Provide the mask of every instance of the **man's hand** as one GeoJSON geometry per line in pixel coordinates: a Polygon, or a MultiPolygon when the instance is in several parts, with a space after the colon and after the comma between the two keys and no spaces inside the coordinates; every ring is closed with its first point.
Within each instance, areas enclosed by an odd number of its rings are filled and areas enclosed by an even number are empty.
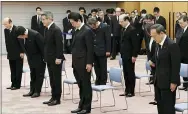
{"type": "Polygon", "coordinates": [[[59,65],[60,63],[61,65],[61,59],[56,59],[55,62],[55,64],[59,65]]]}
{"type": "Polygon", "coordinates": [[[20,53],[20,56],[23,60],[24,56],[24,53],[20,53]]]}
{"type": "Polygon", "coordinates": [[[171,92],[174,92],[177,86],[177,84],[170,83],[172,84],[170,86],[171,92]]]}
{"type": "Polygon", "coordinates": [[[132,57],[132,63],[135,63],[136,61],[136,57],[132,57]]]}
{"type": "Polygon", "coordinates": [[[109,57],[110,56],[110,52],[106,52],[106,56],[109,57]]]}
{"type": "Polygon", "coordinates": [[[149,62],[150,66],[155,67],[155,65],[150,59],[149,62]]]}
{"type": "Polygon", "coordinates": [[[86,67],[87,72],[91,72],[92,68],[92,65],[91,64],[87,64],[86,67]]]}

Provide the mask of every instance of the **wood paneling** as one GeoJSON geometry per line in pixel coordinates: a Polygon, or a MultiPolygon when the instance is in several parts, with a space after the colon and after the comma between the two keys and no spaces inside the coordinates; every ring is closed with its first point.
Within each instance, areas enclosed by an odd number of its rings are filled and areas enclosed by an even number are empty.
{"type": "Polygon", "coordinates": [[[126,10],[124,11],[130,12],[134,10],[134,9],[138,9],[136,10],[140,11],[140,2],[117,2],[117,7],[123,8],[126,10]]]}

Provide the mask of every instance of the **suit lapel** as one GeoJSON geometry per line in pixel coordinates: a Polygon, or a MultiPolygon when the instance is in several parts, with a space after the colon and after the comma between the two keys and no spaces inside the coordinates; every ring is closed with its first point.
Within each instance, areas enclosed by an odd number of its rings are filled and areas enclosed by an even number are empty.
{"type": "Polygon", "coordinates": [[[160,59],[161,55],[165,52],[168,45],[168,38],[167,36],[161,50],[158,52],[158,61],[160,64],[160,59]]]}
{"type": "MultiPolygon", "coordinates": [[[[185,32],[181,34],[183,35],[181,36],[178,43],[181,41],[182,37],[184,37],[184,35],[188,33],[188,27],[185,32]]],[[[183,30],[182,33],[184,30],[183,28],[183,30]]]]}
{"type": "Polygon", "coordinates": [[[76,36],[79,34],[80,34],[80,33],[85,27],[85,25],[83,25],[79,31],[75,31],[75,33],[73,35],[73,40],[72,45],[74,45],[77,38],[76,36]]]}

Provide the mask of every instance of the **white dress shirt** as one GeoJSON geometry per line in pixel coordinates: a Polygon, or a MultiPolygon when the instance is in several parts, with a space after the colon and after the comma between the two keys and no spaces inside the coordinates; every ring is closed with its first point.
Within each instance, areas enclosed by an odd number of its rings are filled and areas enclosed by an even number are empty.
{"type": "Polygon", "coordinates": [[[149,49],[151,53],[152,47],[153,41],[154,41],[152,37],[151,37],[149,45],[149,49]]]}
{"type": "Polygon", "coordinates": [[[48,31],[49,29],[54,22],[51,22],[48,26],[48,31]]]}

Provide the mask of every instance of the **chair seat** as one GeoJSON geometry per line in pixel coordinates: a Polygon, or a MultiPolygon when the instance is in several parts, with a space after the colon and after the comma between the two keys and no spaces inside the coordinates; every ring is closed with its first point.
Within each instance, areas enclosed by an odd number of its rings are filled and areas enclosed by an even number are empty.
{"type": "Polygon", "coordinates": [[[110,85],[92,85],[92,89],[95,91],[103,91],[108,89],[112,89],[116,88],[110,85]]]}
{"type": "Polygon", "coordinates": [[[154,77],[152,75],[142,74],[137,74],[134,76],[138,79],[146,77],[154,77]]]}
{"type": "Polygon", "coordinates": [[[72,84],[77,84],[76,80],[74,79],[65,79],[64,78],[63,83],[72,84]]]}
{"type": "Polygon", "coordinates": [[[29,72],[31,71],[27,68],[23,68],[22,74],[23,73],[29,72]]]}
{"type": "Polygon", "coordinates": [[[175,110],[181,112],[185,111],[183,110],[188,110],[188,103],[180,103],[175,105],[175,110]]]}

